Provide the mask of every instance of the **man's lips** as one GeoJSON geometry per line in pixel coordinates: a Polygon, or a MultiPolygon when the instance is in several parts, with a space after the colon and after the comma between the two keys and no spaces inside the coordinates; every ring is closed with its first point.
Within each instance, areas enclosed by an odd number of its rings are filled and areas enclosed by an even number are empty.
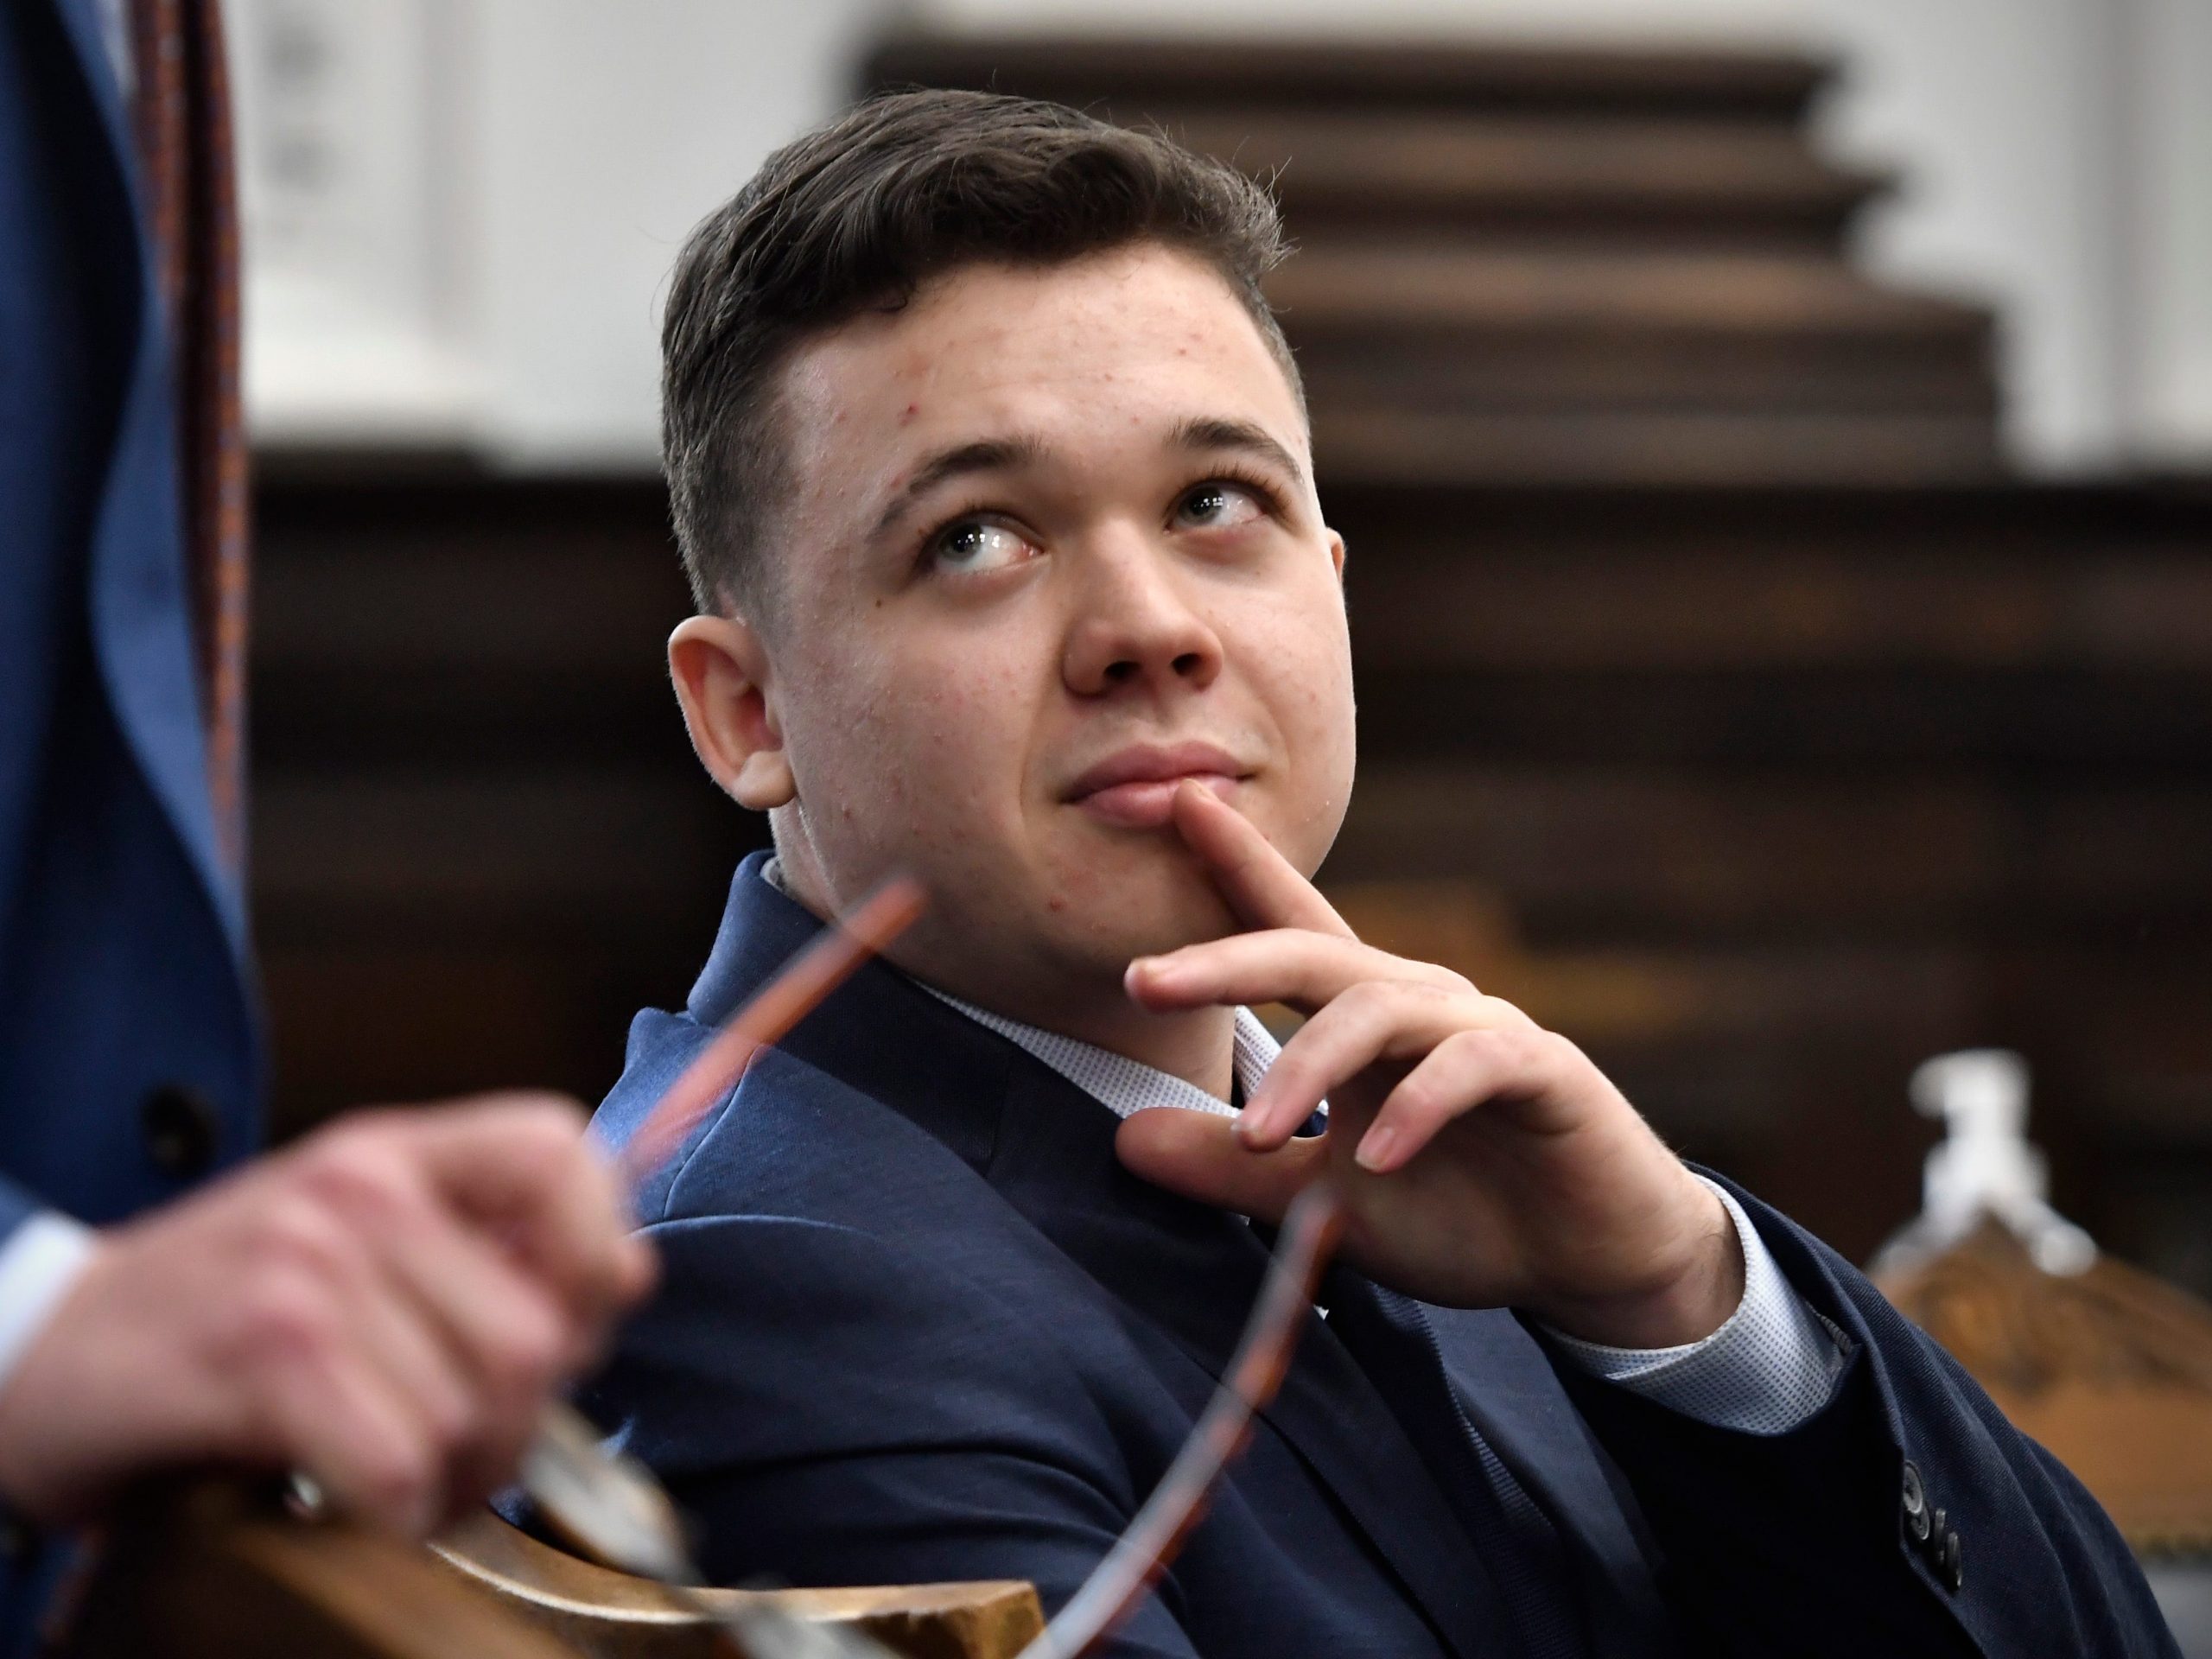
{"type": "Polygon", "coordinates": [[[1181,781],[1189,778],[1224,797],[1249,771],[1227,752],[1211,744],[1192,742],[1166,746],[1138,745],[1118,752],[1082,773],[1069,789],[1065,799],[1103,821],[1122,827],[1147,829],[1161,827],[1169,821],[1174,791],[1181,781]]]}

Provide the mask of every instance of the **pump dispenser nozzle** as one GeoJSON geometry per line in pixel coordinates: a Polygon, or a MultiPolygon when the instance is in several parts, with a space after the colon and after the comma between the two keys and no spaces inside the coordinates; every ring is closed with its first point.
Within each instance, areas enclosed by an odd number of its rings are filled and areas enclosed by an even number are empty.
{"type": "Polygon", "coordinates": [[[2084,1271],[2096,1257],[2095,1246],[2085,1232],[2057,1214],[2048,1203],[2048,1168],[2044,1154],[2024,1138],[2030,1084],[2027,1064],[2017,1052],[1976,1048],[1940,1055],[1920,1065],[1910,1079],[1910,1094],[1916,1110],[1946,1123],[1947,1137],[1929,1152],[1923,1167],[1923,1211],[1885,1245],[1877,1264],[1883,1272],[1900,1268],[1947,1249],[1966,1236],[1986,1214],[2012,1229],[2045,1272],[2069,1275],[2084,1271]]]}

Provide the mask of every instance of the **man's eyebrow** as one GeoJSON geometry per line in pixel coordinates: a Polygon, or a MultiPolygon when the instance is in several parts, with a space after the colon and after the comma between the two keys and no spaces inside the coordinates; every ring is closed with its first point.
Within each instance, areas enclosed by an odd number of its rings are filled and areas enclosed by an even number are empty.
{"type": "Polygon", "coordinates": [[[1243,451],[1273,463],[1301,485],[1305,480],[1305,469],[1291,451],[1257,424],[1241,419],[1214,416],[1192,416],[1179,422],[1169,436],[1170,448],[1192,452],[1243,451]]]}
{"type": "Polygon", "coordinates": [[[1009,470],[1033,464],[1043,455],[1046,445],[1033,435],[1015,436],[974,441],[940,449],[924,458],[886,505],[874,527],[874,537],[882,537],[915,502],[950,480],[976,473],[1009,470]]]}

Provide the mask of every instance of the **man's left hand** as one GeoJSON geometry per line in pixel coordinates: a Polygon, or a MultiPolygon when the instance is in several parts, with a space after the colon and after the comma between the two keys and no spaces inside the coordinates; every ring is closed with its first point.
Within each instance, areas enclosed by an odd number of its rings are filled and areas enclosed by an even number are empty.
{"type": "Polygon", "coordinates": [[[1133,963],[1126,978],[1131,997],[1157,1013],[1277,1001],[1308,1015],[1236,1120],[1168,1109],[1136,1113],[1120,1129],[1117,1151],[1132,1172],[1186,1196],[1268,1220],[1279,1219],[1299,1191],[1325,1173],[1338,1182],[1349,1212],[1346,1255],[1379,1282],[1440,1306],[1517,1307],[1569,1335],[1611,1346],[1649,1349],[1694,1342],[1714,1332],[1741,1300],[1742,1251],[1724,1205],[1666,1147],[1618,1090],[1575,1046],[1453,972],[1364,945],[1316,889],[1239,813],[1198,785],[1185,784],[1175,799],[1175,826],[1249,931],[1133,963]],[[1328,1128],[1319,1137],[1294,1138],[1325,1097],[1328,1128]]]}

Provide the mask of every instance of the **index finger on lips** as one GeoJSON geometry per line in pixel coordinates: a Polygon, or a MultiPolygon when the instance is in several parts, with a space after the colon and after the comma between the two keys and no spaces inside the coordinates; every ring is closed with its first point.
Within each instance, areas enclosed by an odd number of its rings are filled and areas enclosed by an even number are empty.
{"type": "Polygon", "coordinates": [[[613,1170],[585,1139],[579,1116],[551,1096],[491,1096],[427,1112],[414,1124],[411,1147],[437,1192],[462,1219],[494,1231],[512,1248],[522,1263],[578,1316],[594,1324],[607,1319],[641,1294],[651,1276],[650,1248],[629,1235],[627,1208],[613,1170]]]}
{"type": "Polygon", "coordinates": [[[1175,823],[1185,841],[1204,862],[1230,907],[1247,926],[1255,928],[1300,928],[1351,939],[1354,932],[1306,877],[1274,847],[1255,825],[1211,791],[1192,781],[1178,787],[1173,800],[1175,823]]]}

